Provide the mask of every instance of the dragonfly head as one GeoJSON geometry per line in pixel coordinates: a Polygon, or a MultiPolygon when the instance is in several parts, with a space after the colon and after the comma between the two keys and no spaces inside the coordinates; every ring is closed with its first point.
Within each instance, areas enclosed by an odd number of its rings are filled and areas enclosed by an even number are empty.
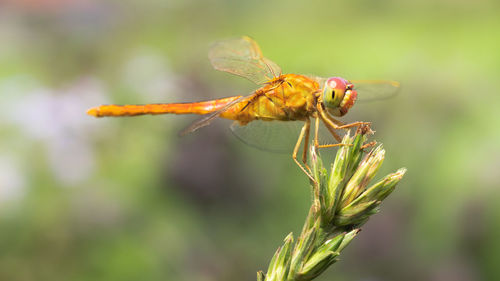
{"type": "Polygon", "coordinates": [[[329,113],[335,116],[341,116],[345,115],[348,111],[354,104],[356,100],[357,96],[357,92],[353,90],[354,86],[348,81],[342,78],[338,77],[333,77],[328,79],[325,83],[323,90],[323,102],[327,109],[329,113]]]}

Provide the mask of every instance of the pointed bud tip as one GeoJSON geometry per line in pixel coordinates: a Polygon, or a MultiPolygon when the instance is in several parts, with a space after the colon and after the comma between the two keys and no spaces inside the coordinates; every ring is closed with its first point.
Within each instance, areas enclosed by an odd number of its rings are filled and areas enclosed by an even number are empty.
{"type": "Polygon", "coordinates": [[[382,145],[380,145],[373,151],[374,159],[375,162],[383,161],[384,160],[386,151],[382,148],[382,145]]]}
{"type": "Polygon", "coordinates": [[[407,171],[407,169],[406,168],[403,168],[399,169],[397,172],[396,170],[395,176],[401,178],[404,176],[407,171]]]}

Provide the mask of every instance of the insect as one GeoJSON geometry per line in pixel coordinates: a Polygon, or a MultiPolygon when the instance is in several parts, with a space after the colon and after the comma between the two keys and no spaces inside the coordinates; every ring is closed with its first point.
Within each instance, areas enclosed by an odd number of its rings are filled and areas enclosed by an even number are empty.
{"type": "MultiPolygon", "coordinates": [[[[345,124],[334,118],[344,116],[355,103],[358,95],[354,82],[338,77],[325,78],[293,74],[282,74],[280,67],[275,63],[264,57],[257,43],[249,37],[244,36],[240,38],[222,40],[214,43],[210,48],[208,56],[212,65],[216,70],[228,72],[245,78],[262,86],[247,96],[236,96],[200,102],[153,104],[139,105],[103,105],[89,109],[87,113],[95,117],[114,116],[133,116],[149,114],[190,114],[207,115],[192,124],[179,134],[183,135],[205,126],[218,117],[234,120],[240,127],[254,121],[266,122],[273,121],[304,121],[291,156],[295,162],[310,179],[314,182],[310,169],[307,163],[307,155],[310,137],[312,118],[314,122],[314,147],[319,148],[335,146],[340,144],[319,145],[318,132],[321,121],[338,143],[342,140],[336,130],[360,126],[370,124],[365,122],[357,122],[345,124]],[[298,152],[303,141],[304,147],[302,154],[302,165],[297,158],[298,152]]],[[[393,81],[366,81],[362,84],[370,86],[376,90],[378,86],[384,86],[387,92],[395,92],[399,84],[393,81]]]]}

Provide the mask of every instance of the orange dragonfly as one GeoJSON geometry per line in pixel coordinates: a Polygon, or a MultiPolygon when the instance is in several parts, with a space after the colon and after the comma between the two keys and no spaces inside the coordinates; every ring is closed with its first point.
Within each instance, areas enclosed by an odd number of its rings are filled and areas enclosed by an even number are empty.
{"type": "MultiPolygon", "coordinates": [[[[253,82],[262,86],[249,95],[243,96],[236,96],[200,102],[153,104],[139,105],[103,105],[89,109],[88,114],[97,117],[111,116],[115,117],[128,116],[166,114],[190,114],[207,115],[181,132],[182,136],[207,125],[213,120],[218,117],[235,120],[239,126],[244,126],[253,121],[304,121],[291,156],[295,162],[314,183],[310,168],[307,164],[307,154],[309,142],[311,125],[311,119],[314,119],[314,147],[318,148],[335,146],[340,144],[320,145],[318,139],[318,132],[321,121],[338,143],[342,141],[336,130],[343,129],[369,124],[364,122],[357,122],[345,124],[334,118],[344,116],[354,104],[358,95],[353,82],[339,77],[324,78],[293,74],[282,74],[280,67],[275,63],[264,57],[257,43],[249,37],[244,36],[240,38],[223,40],[214,43],[209,50],[209,58],[212,65],[216,70],[228,72],[248,79],[253,82]],[[303,166],[296,158],[301,145],[304,140],[304,148],[302,154],[303,166]]],[[[398,88],[399,84],[393,81],[365,81],[361,83],[372,89],[382,89],[387,93],[393,93],[398,88]]]]}

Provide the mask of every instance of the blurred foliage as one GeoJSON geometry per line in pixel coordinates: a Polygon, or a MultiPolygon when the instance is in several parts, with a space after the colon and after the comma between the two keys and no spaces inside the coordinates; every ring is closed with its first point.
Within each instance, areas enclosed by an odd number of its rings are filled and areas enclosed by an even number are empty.
{"type": "Polygon", "coordinates": [[[298,232],[309,205],[309,191],[303,188],[307,180],[288,155],[271,154],[245,146],[228,133],[226,122],[219,122],[180,140],[175,134],[194,118],[185,116],[144,117],[127,119],[92,119],[84,114],[87,107],[105,103],[146,103],[196,100],[247,93],[255,87],[245,80],[212,70],[206,58],[208,43],[221,38],[249,35],[258,41],[265,55],[280,65],[285,72],[345,77],[349,79],[393,79],[402,82],[402,92],[394,99],[356,105],[344,121],[372,121],[378,139],[388,151],[381,175],[405,165],[409,171],[397,192],[387,200],[382,212],[373,218],[344,253],[343,260],[317,280],[499,280],[500,242],[500,210],[496,202],[499,194],[500,140],[498,109],[500,105],[499,2],[491,0],[467,1],[366,1],[231,1],[227,0],[185,1],[8,0],[0,2],[0,245],[0,280],[255,280],[255,270],[263,268],[286,232],[298,232]]]}

